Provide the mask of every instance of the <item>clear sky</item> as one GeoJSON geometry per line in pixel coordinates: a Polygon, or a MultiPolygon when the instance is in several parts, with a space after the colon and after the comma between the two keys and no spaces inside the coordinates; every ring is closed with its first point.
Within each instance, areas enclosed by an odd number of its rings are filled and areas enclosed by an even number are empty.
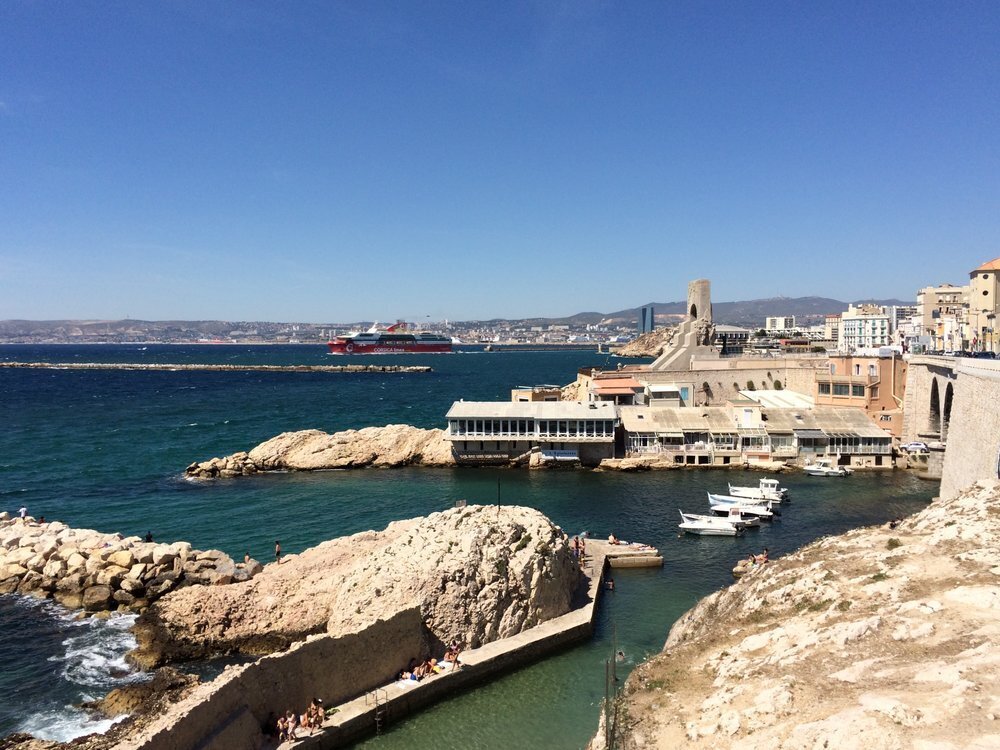
{"type": "Polygon", "coordinates": [[[715,301],[806,295],[913,299],[921,285],[967,282],[969,271],[1000,253],[1000,2],[796,2],[628,1],[282,2],[4,0],[0,5],[0,318],[108,318],[332,321],[553,316],[683,299],[689,279],[710,278],[715,301]]]}

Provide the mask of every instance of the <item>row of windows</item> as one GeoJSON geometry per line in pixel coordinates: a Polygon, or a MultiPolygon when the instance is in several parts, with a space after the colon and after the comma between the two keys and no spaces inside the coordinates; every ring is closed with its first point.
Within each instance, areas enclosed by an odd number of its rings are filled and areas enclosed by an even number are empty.
{"type": "Polygon", "coordinates": [[[610,420],[545,420],[523,419],[519,420],[497,419],[454,419],[449,421],[450,434],[458,436],[462,435],[543,436],[579,437],[612,437],[614,433],[614,422],[610,420]]]}
{"type": "MultiPolygon", "coordinates": [[[[842,396],[865,397],[865,386],[860,384],[850,384],[836,383],[832,384],[827,382],[820,382],[818,385],[818,393],[821,395],[829,395],[842,396]]],[[[871,388],[871,398],[877,398],[878,392],[877,385],[871,388]]]]}

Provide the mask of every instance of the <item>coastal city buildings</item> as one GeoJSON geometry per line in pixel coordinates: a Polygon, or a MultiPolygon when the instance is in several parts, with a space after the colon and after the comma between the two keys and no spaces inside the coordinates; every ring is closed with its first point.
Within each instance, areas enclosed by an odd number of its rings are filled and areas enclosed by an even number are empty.
{"type": "Polygon", "coordinates": [[[936,287],[926,287],[919,290],[917,296],[917,315],[920,320],[922,342],[928,351],[950,351],[963,349],[964,338],[962,332],[965,324],[969,298],[969,287],[944,284],[936,287]]]}

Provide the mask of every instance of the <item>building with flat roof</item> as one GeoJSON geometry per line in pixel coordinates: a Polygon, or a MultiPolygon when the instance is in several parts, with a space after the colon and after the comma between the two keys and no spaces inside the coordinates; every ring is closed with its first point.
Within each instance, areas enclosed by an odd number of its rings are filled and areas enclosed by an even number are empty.
{"type": "Polygon", "coordinates": [[[831,456],[840,465],[871,468],[890,468],[892,464],[892,436],[872,423],[860,409],[819,406],[813,409],[765,407],[750,399],[733,399],[724,406],[681,408],[620,407],[619,411],[624,438],[624,448],[627,456],[657,455],[680,465],[722,466],[787,461],[803,463],[817,456],[831,456]]]}
{"type": "Polygon", "coordinates": [[[861,304],[857,306],[849,305],[849,310],[842,314],[839,337],[839,350],[845,353],[851,353],[858,349],[888,346],[892,343],[892,330],[889,313],[884,306],[861,304]]]}
{"type": "Polygon", "coordinates": [[[614,402],[545,401],[523,402],[458,402],[453,403],[446,416],[448,423],[446,438],[451,441],[457,463],[484,464],[507,464],[513,461],[529,460],[531,454],[538,453],[542,461],[563,462],[578,462],[585,465],[598,465],[602,459],[614,456],[615,431],[619,420],[614,402]]]}
{"type": "Polygon", "coordinates": [[[826,370],[816,370],[816,388],[814,395],[817,406],[840,406],[860,409],[879,427],[898,437],[902,435],[902,409],[905,387],[907,364],[900,356],[848,356],[830,357],[826,370]]]}

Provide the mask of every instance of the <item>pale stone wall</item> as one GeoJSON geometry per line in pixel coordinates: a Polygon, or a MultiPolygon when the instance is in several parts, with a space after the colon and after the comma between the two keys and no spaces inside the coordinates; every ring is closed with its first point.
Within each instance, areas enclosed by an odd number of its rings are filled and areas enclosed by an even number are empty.
{"type": "Polygon", "coordinates": [[[752,381],[756,389],[774,389],[774,381],[780,381],[784,389],[813,395],[815,388],[815,370],[826,358],[800,359],[735,359],[694,360],[690,371],[676,372],[664,371],[635,373],[636,378],[645,383],[667,383],[691,381],[695,383],[694,404],[701,405],[707,400],[708,405],[722,405],[728,399],[739,398],[739,391],[747,388],[747,382],[752,381]],[[703,388],[705,382],[709,383],[710,393],[707,399],[703,388]]]}
{"type": "Polygon", "coordinates": [[[981,360],[972,360],[957,365],[958,383],[952,409],[940,494],[942,498],[948,499],[978,480],[998,479],[998,461],[1000,454],[1000,363],[981,360]]]}
{"type": "Polygon", "coordinates": [[[201,686],[131,742],[119,744],[121,750],[225,750],[260,747],[263,741],[261,726],[272,710],[276,715],[288,709],[303,713],[313,698],[321,698],[326,706],[333,706],[390,682],[412,657],[426,658],[429,650],[419,608],[413,607],[356,633],[335,637],[326,635],[312,637],[285,652],[264,657],[252,664],[229,668],[216,680],[201,686]]]}
{"type": "Polygon", "coordinates": [[[907,369],[904,402],[904,415],[901,442],[907,442],[917,440],[940,439],[940,433],[931,426],[931,394],[936,383],[939,396],[939,404],[943,418],[947,385],[952,382],[955,396],[958,392],[955,369],[957,361],[949,357],[920,356],[911,358],[907,369]]]}

